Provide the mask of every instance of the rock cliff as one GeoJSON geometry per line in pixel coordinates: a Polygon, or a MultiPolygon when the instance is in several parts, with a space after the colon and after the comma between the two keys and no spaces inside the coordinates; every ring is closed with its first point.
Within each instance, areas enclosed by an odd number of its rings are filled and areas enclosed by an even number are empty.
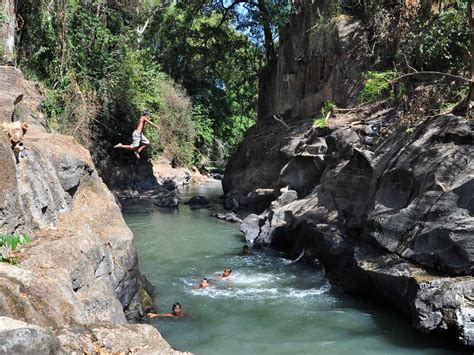
{"type": "MultiPolygon", "coordinates": [[[[242,223],[241,228],[249,242],[258,245],[268,245],[287,252],[289,257],[321,265],[332,283],[352,292],[380,298],[398,308],[409,317],[416,328],[425,333],[444,332],[455,333],[458,341],[474,347],[474,238],[473,195],[474,121],[448,114],[419,118],[417,127],[413,130],[399,124],[400,117],[396,109],[386,104],[367,105],[329,120],[328,126],[320,128],[312,126],[312,119],[324,100],[334,100],[342,105],[352,103],[364,64],[351,54],[357,51],[353,46],[358,46],[363,55],[366,41],[363,28],[348,17],[338,17],[334,36],[327,50],[318,51],[309,29],[314,26],[314,7],[310,6],[293,18],[280,37],[281,44],[278,61],[266,74],[262,88],[259,121],[247,134],[243,143],[231,159],[223,181],[227,208],[252,212],[242,223]],[[331,69],[321,76],[321,51],[331,69]],[[345,48],[345,55],[341,56],[337,48],[345,48]],[[272,116],[285,120],[285,126],[272,116]]],[[[323,2],[316,2],[315,6],[322,6],[323,2]]]]}
{"type": "Polygon", "coordinates": [[[12,151],[11,144],[3,132],[0,136],[0,226],[3,233],[28,233],[34,241],[20,248],[18,255],[20,261],[18,266],[0,262],[0,353],[22,353],[119,352],[176,353],[163,339],[156,329],[147,325],[128,325],[126,315],[132,318],[141,313],[139,295],[142,284],[132,233],[126,225],[114,198],[98,175],[88,151],[70,137],[47,133],[41,124],[41,117],[35,111],[40,96],[34,86],[24,80],[21,71],[12,67],[0,67],[0,123],[18,120],[28,122],[29,129],[23,139],[24,149],[16,153],[12,151]]]}

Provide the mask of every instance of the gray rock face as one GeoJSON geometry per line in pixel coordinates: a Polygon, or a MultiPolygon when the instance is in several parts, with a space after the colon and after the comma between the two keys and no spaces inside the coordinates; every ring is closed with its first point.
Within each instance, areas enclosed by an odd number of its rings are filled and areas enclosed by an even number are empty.
{"type": "MultiPolygon", "coordinates": [[[[302,257],[306,261],[319,260],[330,280],[350,291],[384,298],[405,313],[420,331],[430,333],[453,330],[464,344],[474,346],[473,337],[474,290],[472,280],[474,263],[473,174],[474,149],[473,122],[451,115],[443,115],[426,119],[419,117],[420,123],[414,132],[408,133],[405,127],[393,128],[401,123],[397,108],[381,103],[360,106],[355,110],[329,119],[326,127],[311,127],[311,123],[325,101],[334,100],[338,107],[357,106],[356,100],[362,75],[372,64],[373,49],[368,45],[370,36],[350,15],[334,18],[334,31],[321,30],[317,16],[334,2],[313,1],[299,6],[299,11],[281,32],[278,59],[263,74],[260,82],[258,123],[247,134],[243,143],[231,159],[223,180],[224,191],[234,210],[247,207],[238,201],[256,188],[278,190],[285,186],[297,193],[297,198],[282,190],[276,200],[268,204],[264,213],[249,215],[240,226],[248,242],[274,247],[286,251],[291,259],[302,257]],[[285,128],[274,118],[285,121],[285,128]]],[[[377,44],[380,59],[390,62],[404,34],[389,20],[378,24],[384,34],[377,44]]],[[[384,13],[375,13],[373,18],[403,18],[407,23],[417,16],[418,7],[407,8],[418,2],[408,2],[392,7],[382,6],[384,13]]]]}
{"type": "Polygon", "coordinates": [[[177,351],[170,346],[152,326],[148,325],[102,325],[96,324],[86,327],[77,327],[58,331],[57,336],[61,343],[61,348],[65,354],[84,352],[92,354],[99,351],[105,353],[128,353],[165,355],[190,354],[177,351]]]}
{"type": "Polygon", "coordinates": [[[214,215],[216,218],[230,222],[237,223],[241,223],[243,222],[242,219],[238,218],[234,213],[218,213],[214,215]]]}
{"type": "MultiPolygon", "coordinates": [[[[309,130],[297,147],[286,168],[281,173],[285,177],[300,177],[297,197],[286,198],[291,190],[283,189],[277,200],[271,203],[268,211],[260,215],[249,215],[240,226],[248,242],[272,246],[287,252],[292,260],[303,254],[307,260],[317,259],[324,267],[330,280],[348,290],[359,293],[377,293],[407,314],[418,329],[427,333],[454,329],[463,343],[472,346],[473,331],[474,289],[472,283],[474,259],[474,219],[472,215],[473,185],[472,177],[474,152],[473,122],[451,115],[426,119],[411,135],[400,129],[372,152],[355,131],[349,129],[309,130]],[[318,179],[307,179],[310,174],[305,164],[290,164],[300,158],[303,151],[305,159],[319,159],[323,161],[318,179]],[[314,142],[323,148],[313,148],[313,156],[307,150],[314,142]],[[303,199],[299,192],[306,188],[308,192],[303,199]]],[[[238,188],[230,190],[229,194],[237,194],[238,188]]],[[[282,175],[274,180],[281,181],[282,175]]]]}
{"type": "Polygon", "coordinates": [[[56,354],[59,349],[59,340],[52,331],[48,330],[13,319],[5,317],[0,317],[0,354],[56,354]]]}
{"type": "Polygon", "coordinates": [[[179,206],[180,200],[175,194],[168,194],[163,196],[159,196],[154,203],[156,206],[161,207],[171,208],[175,208],[179,206]]]}
{"type": "Polygon", "coordinates": [[[364,233],[375,240],[382,247],[422,265],[454,275],[468,275],[474,272],[474,218],[473,213],[474,183],[472,173],[474,169],[474,135],[473,131],[474,123],[454,116],[444,116],[431,120],[422,125],[409,144],[389,160],[380,154],[377,163],[378,170],[384,169],[374,200],[375,207],[367,219],[368,225],[364,233]]]}
{"type": "Polygon", "coordinates": [[[248,209],[253,212],[258,213],[262,213],[269,205],[273,201],[277,199],[277,195],[273,189],[262,189],[260,188],[250,192],[246,197],[246,201],[248,209]]]}
{"type": "Polygon", "coordinates": [[[240,230],[245,234],[246,241],[251,244],[253,244],[254,240],[259,236],[260,232],[260,228],[263,224],[263,218],[261,218],[257,215],[253,214],[250,214],[243,220],[240,226],[240,230]]]}
{"type": "Polygon", "coordinates": [[[113,325],[93,324],[86,326],[77,326],[70,328],[59,329],[54,332],[41,327],[32,325],[6,317],[0,317],[0,354],[60,354],[83,353],[93,354],[98,352],[105,353],[167,354],[190,354],[177,351],[170,347],[157,331],[151,325],[113,325]]]}
{"type": "Polygon", "coordinates": [[[288,119],[299,117],[313,117],[319,114],[320,107],[326,100],[333,100],[343,106],[355,102],[357,92],[362,73],[366,71],[367,59],[371,50],[367,36],[360,23],[348,17],[339,17],[333,33],[321,33],[317,27],[320,12],[331,6],[330,2],[317,0],[306,5],[298,16],[293,16],[285,27],[280,31],[278,61],[264,72],[260,80],[261,89],[259,95],[259,121],[268,123],[273,121],[273,115],[280,115],[288,119]]]}

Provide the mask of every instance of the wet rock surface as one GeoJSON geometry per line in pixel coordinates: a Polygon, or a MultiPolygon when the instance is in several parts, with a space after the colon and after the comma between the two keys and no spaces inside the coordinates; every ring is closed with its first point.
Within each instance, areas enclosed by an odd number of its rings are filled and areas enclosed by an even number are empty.
{"type": "Polygon", "coordinates": [[[229,222],[238,223],[242,223],[242,220],[233,213],[216,213],[214,216],[219,219],[224,220],[229,222]]]}

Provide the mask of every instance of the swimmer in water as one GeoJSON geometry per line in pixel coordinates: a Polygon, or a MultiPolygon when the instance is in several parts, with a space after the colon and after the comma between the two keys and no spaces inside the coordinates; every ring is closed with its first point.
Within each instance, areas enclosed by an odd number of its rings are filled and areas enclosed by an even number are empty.
{"type": "Polygon", "coordinates": [[[244,245],[240,254],[241,255],[245,256],[247,255],[251,255],[252,252],[248,245],[244,245]]]}
{"type": "Polygon", "coordinates": [[[199,290],[200,289],[204,289],[209,287],[209,282],[207,278],[203,278],[198,285],[199,290]]]}
{"type": "Polygon", "coordinates": [[[230,278],[232,273],[232,270],[230,268],[226,267],[225,268],[223,272],[219,277],[222,279],[230,278]]]}
{"type": "Polygon", "coordinates": [[[171,313],[157,314],[159,313],[147,313],[146,316],[150,318],[161,317],[172,317],[177,318],[182,317],[186,314],[184,313],[186,312],[182,311],[182,307],[180,303],[177,303],[173,304],[171,313]]]}

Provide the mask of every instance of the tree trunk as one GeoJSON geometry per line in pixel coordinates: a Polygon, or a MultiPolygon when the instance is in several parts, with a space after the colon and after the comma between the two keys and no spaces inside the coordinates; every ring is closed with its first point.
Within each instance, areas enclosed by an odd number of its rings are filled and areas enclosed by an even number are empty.
{"type": "Polygon", "coordinates": [[[58,8],[60,22],[61,24],[61,28],[59,36],[60,40],[61,59],[60,66],[60,76],[63,77],[64,75],[66,63],[66,57],[67,45],[66,41],[67,27],[67,1],[58,1],[58,5],[59,9],[58,8]]]}
{"type": "Polygon", "coordinates": [[[258,0],[258,7],[262,21],[262,25],[264,33],[264,44],[267,63],[273,62],[276,57],[276,53],[273,41],[273,35],[271,29],[270,18],[270,14],[268,13],[268,9],[266,5],[266,0],[258,0]]]}
{"type": "MultiPolygon", "coordinates": [[[[3,47],[2,53],[0,55],[5,55],[7,60],[13,58],[14,52],[15,30],[16,29],[15,12],[14,0],[0,0],[0,11],[3,15],[5,23],[0,23],[0,47],[3,47]]],[[[0,57],[0,62],[2,59],[0,57]]]]}
{"type": "Polygon", "coordinates": [[[473,0],[468,0],[468,16],[471,35],[471,43],[470,74],[471,83],[470,83],[468,99],[468,108],[467,106],[468,111],[471,111],[474,101],[474,25],[473,0]]]}
{"type": "Polygon", "coordinates": [[[470,62],[470,79],[469,90],[468,94],[465,99],[458,104],[453,110],[454,114],[465,116],[472,116],[473,112],[474,104],[474,23],[473,0],[468,0],[467,8],[468,14],[468,20],[470,29],[471,39],[470,62]]]}

